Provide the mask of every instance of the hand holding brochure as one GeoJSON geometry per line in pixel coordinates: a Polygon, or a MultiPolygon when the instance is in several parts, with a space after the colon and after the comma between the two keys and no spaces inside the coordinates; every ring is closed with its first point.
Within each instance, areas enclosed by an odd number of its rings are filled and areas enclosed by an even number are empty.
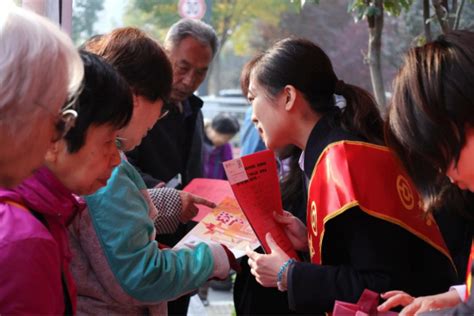
{"type": "Polygon", "coordinates": [[[242,210],[250,223],[266,253],[271,252],[265,238],[266,233],[270,232],[277,244],[292,258],[298,258],[298,257],[282,227],[274,219],[273,212],[282,213],[282,206],[280,190],[274,153],[269,150],[263,151],[224,162],[224,168],[235,196],[242,210]]]}

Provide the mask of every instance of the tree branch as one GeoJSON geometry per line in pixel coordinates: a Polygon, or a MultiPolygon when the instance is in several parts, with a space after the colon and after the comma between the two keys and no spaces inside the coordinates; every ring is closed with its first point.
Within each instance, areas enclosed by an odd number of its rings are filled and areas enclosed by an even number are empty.
{"type": "Polygon", "coordinates": [[[457,30],[459,27],[461,16],[462,11],[465,3],[465,0],[461,0],[461,2],[457,8],[456,13],[455,21],[453,26],[453,30],[457,30]]]}
{"type": "Polygon", "coordinates": [[[435,10],[436,15],[439,23],[444,34],[450,31],[451,29],[450,25],[449,25],[447,17],[448,13],[448,9],[442,4],[443,0],[432,0],[432,4],[435,10]]]}
{"type": "Polygon", "coordinates": [[[424,29],[424,33],[426,42],[430,42],[432,41],[431,30],[431,22],[429,22],[430,14],[430,7],[429,0],[423,0],[423,15],[424,29]]]}

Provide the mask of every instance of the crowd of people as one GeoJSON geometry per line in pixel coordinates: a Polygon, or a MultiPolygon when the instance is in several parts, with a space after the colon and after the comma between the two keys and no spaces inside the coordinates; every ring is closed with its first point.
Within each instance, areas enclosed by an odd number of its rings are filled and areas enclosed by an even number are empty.
{"type": "Polygon", "coordinates": [[[473,314],[474,308],[471,286],[473,214],[474,168],[470,161],[474,156],[474,32],[452,31],[407,52],[394,82],[393,95],[385,118],[370,93],[337,77],[327,53],[315,43],[302,38],[285,38],[252,58],[241,71],[241,88],[251,105],[242,129],[242,147],[246,154],[266,148],[274,151],[279,162],[284,213],[274,215],[300,256],[291,259],[267,233],[266,240],[272,251],[250,250],[238,261],[225,245],[217,243],[196,243],[170,249],[192,226],[199,204],[214,208],[215,203],[181,190],[193,179],[201,177],[226,179],[221,162],[233,158],[229,140],[241,130],[238,121],[230,115],[219,115],[205,126],[201,109],[203,102],[194,92],[204,80],[220,45],[212,26],[197,20],[183,19],[172,25],[162,43],[136,27],[124,27],[91,38],[77,50],[68,36],[46,18],[9,3],[0,12],[0,195],[0,314],[118,314],[187,315],[190,294],[213,279],[225,280],[232,270],[238,271],[233,294],[237,315],[272,314],[330,314],[336,301],[356,302],[366,288],[381,294],[380,312],[392,310],[408,315],[423,313],[446,315],[473,314]]]}

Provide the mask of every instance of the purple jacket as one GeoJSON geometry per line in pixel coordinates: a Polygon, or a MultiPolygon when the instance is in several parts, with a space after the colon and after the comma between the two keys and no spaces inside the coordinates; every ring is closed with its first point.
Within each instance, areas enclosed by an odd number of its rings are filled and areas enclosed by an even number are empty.
{"type": "Polygon", "coordinates": [[[44,167],[36,172],[15,189],[0,189],[0,314],[18,313],[25,314],[64,314],[66,307],[62,277],[67,285],[67,290],[73,313],[75,313],[76,297],[76,290],[69,269],[69,264],[71,257],[67,235],[66,226],[70,223],[77,212],[84,208],[84,203],[76,198],[68,189],[63,186],[50,170],[44,167]],[[29,211],[30,209],[41,215],[43,223],[29,211]]]}
{"type": "Polygon", "coordinates": [[[204,165],[204,178],[221,179],[227,179],[222,163],[233,158],[232,150],[232,146],[228,143],[218,147],[214,147],[207,139],[204,143],[204,157],[203,161],[204,165]]]}

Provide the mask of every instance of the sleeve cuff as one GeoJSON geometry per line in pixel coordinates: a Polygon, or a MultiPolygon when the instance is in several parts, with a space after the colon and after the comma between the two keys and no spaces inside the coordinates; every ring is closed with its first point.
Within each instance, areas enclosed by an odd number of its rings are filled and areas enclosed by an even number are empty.
{"type": "Polygon", "coordinates": [[[288,267],[287,276],[287,291],[288,301],[288,305],[291,310],[296,310],[296,306],[294,298],[294,294],[292,281],[293,277],[293,270],[295,266],[298,263],[293,263],[288,267]]]}
{"type": "Polygon", "coordinates": [[[451,291],[451,290],[455,290],[459,296],[461,301],[463,301],[465,300],[466,292],[466,285],[464,284],[462,285],[458,285],[452,286],[448,289],[451,291]]]}
{"type": "Polygon", "coordinates": [[[167,234],[175,232],[179,224],[179,217],[181,212],[182,206],[181,199],[178,191],[174,189],[168,188],[159,188],[157,189],[148,189],[149,194],[152,202],[158,211],[158,215],[155,220],[155,227],[158,234],[167,234]]]}
{"type": "Polygon", "coordinates": [[[212,253],[214,261],[214,265],[212,275],[209,277],[211,278],[215,277],[219,279],[224,279],[228,276],[230,268],[228,257],[223,247],[220,245],[216,243],[209,243],[208,245],[212,253]]]}

